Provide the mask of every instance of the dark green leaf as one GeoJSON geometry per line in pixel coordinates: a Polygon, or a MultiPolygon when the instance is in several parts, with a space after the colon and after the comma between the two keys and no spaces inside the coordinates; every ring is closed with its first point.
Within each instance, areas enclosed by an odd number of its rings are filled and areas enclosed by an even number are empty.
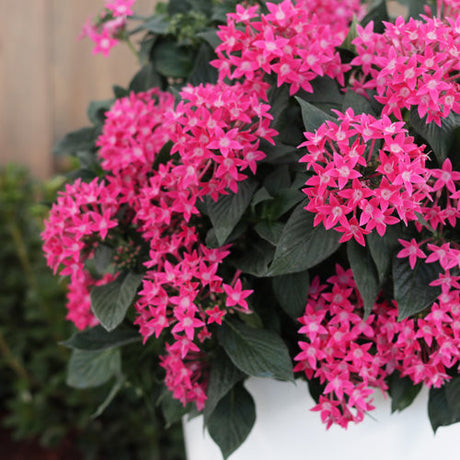
{"type": "Polygon", "coordinates": [[[291,184],[291,180],[288,165],[281,165],[278,167],[265,178],[263,185],[267,190],[273,196],[282,189],[288,188],[291,184]]]}
{"type": "Polygon", "coordinates": [[[389,18],[385,0],[383,0],[377,5],[362,19],[361,24],[364,28],[370,21],[374,21],[374,32],[381,34],[385,31],[385,27],[383,21],[389,22],[389,18]]]}
{"type": "Polygon", "coordinates": [[[210,199],[207,202],[207,210],[215,231],[217,239],[220,245],[223,245],[243,215],[250,202],[253,195],[257,187],[257,183],[253,180],[249,179],[239,183],[238,194],[231,193],[220,197],[217,202],[210,199]]]}
{"type": "Polygon", "coordinates": [[[168,7],[168,14],[171,16],[181,13],[187,13],[191,8],[191,7],[190,3],[186,0],[169,0],[168,7]]]}
{"type": "Polygon", "coordinates": [[[98,417],[104,413],[104,412],[114,399],[123,386],[124,382],[124,378],[120,373],[117,377],[113,386],[108,394],[104,400],[97,408],[95,412],[91,417],[93,419],[98,417]]]}
{"type": "Polygon", "coordinates": [[[112,260],[113,254],[113,249],[103,244],[99,244],[96,249],[94,253],[94,265],[99,274],[103,275],[106,271],[112,260]]]}
{"type": "Polygon", "coordinates": [[[137,93],[146,91],[154,87],[161,87],[161,82],[160,78],[158,74],[155,70],[152,63],[149,62],[141,68],[141,69],[134,77],[130,83],[129,87],[130,91],[133,91],[137,93]]]}
{"type": "Polygon", "coordinates": [[[193,54],[189,48],[183,46],[179,46],[175,40],[171,39],[166,39],[158,42],[153,49],[152,54],[153,65],[157,72],[166,77],[181,78],[186,78],[190,73],[193,67],[193,54]]]}
{"type": "Polygon", "coordinates": [[[110,108],[114,102],[114,99],[106,99],[108,100],[94,101],[90,102],[87,111],[87,115],[90,121],[95,125],[99,124],[103,124],[105,120],[105,114],[110,108]]]}
{"type": "Polygon", "coordinates": [[[408,0],[409,6],[409,11],[408,16],[413,18],[420,19],[420,15],[425,14],[424,8],[427,4],[426,0],[408,0]]]}
{"type": "Polygon", "coordinates": [[[269,264],[272,262],[275,250],[274,246],[263,240],[256,240],[251,243],[249,249],[245,251],[243,255],[234,261],[235,266],[244,273],[250,274],[257,277],[264,277],[267,273],[269,264]]]}
{"type": "Polygon", "coordinates": [[[339,241],[340,235],[336,232],[332,230],[326,231],[322,225],[313,227],[314,215],[304,209],[304,203],[300,203],[294,210],[283,229],[278,244],[276,248],[274,260],[269,270],[268,276],[274,276],[300,272],[313,267],[323,261],[337,250],[340,245],[339,241]]]}
{"type": "Polygon", "coordinates": [[[100,322],[103,327],[108,331],[114,330],[123,320],[129,307],[134,299],[139,285],[143,278],[143,274],[136,274],[132,272],[127,272],[122,274],[114,281],[104,285],[92,287],[91,296],[91,307],[93,312],[100,322]]]}
{"type": "Polygon", "coordinates": [[[443,426],[447,426],[460,421],[460,413],[457,406],[452,407],[447,398],[447,388],[449,384],[448,382],[445,386],[438,389],[432,388],[430,390],[428,406],[428,412],[433,431],[436,432],[439,427],[443,426]]]}
{"type": "Polygon", "coordinates": [[[272,222],[262,221],[255,225],[254,229],[261,238],[273,245],[276,246],[278,242],[285,224],[278,222],[272,222]]]}
{"type": "Polygon", "coordinates": [[[342,111],[345,112],[347,108],[352,108],[355,114],[362,114],[360,113],[370,114],[376,117],[376,115],[371,105],[370,101],[363,96],[349,89],[348,89],[345,95],[343,102],[342,111]]]}
{"type": "Polygon", "coordinates": [[[129,90],[121,86],[117,85],[113,85],[113,87],[112,87],[115,98],[117,99],[125,97],[129,95],[129,90]]]}
{"type": "Polygon", "coordinates": [[[398,304],[399,316],[400,321],[412,315],[419,313],[431,305],[442,291],[438,286],[429,286],[429,283],[437,279],[440,272],[440,266],[436,263],[432,263],[428,264],[423,261],[418,261],[413,270],[410,267],[408,259],[395,258],[393,262],[394,297],[398,304]]]}
{"type": "Polygon", "coordinates": [[[54,147],[53,152],[57,154],[74,154],[80,151],[89,151],[94,149],[94,144],[100,133],[100,128],[96,127],[86,127],[70,133],[60,140],[54,147]]]}
{"type": "Polygon", "coordinates": [[[336,80],[326,76],[324,77],[318,77],[310,82],[313,89],[313,93],[302,93],[302,100],[314,105],[318,109],[329,115],[331,109],[341,110],[343,102],[344,96],[336,80]]]}
{"type": "Polygon", "coordinates": [[[273,291],[280,305],[283,309],[291,318],[296,319],[304,313],[307,301],[309,288],[309,271],[304,271],[298,273],[275,277],[272,280],[273,291]]]}
{"type": "Polygon", "coordinates": [[[392,412],[404,410],[406,407],[410,406],[422,388],[422,384],[415,385],[409,377],[401,377],[399,372],[395,371],[390,377],[389,382],[389,392],[392,399],[392,403],[391,408],[392,412]]]}
{"type": "Polygon", "coordinates": [[[236,366],[246,374],[259,377],[277,378],[283,380],[293,380],[292,363],[286,346],[282,339],[273,331],[261,329],[254,329],[240,322],[227,320],[219,330],[218,335],[219,341],[235,366],[236,366]]]}
{"type": "Polygon", "coordinates": [[[431,147],[439,164],[441,165],[447,157],[453,145],[455,137],[455,131],[460,125],[460,115],[453,112],[450,113],[448,117],[441,119],[441,126],[439,126],[433,121],[427,124],[426,121],[426,116],[422,119],[420,118],[416,106],[410,110],[409,121],[415,131],[427,141],[431,147]]]}
{"type": "Polygon", "coordinates": [[[191,73],[188,80],[189,83],[197,87],[201,82],[202,84],[209,83],[216,83],[218,78],[218,73],[217,69],[209,64],[210,61],[215,58],[215,55],[210,47],[206,43],[202,43],[200,47],[197,55],[195,59],[195,64],[191,73]]]}
{"type": "Polygon", "coordinates": [[[460,415],[460,377],[457,376],[453,378],[445,384],[445,391],[446,397],[450,410],[456,415],[460,415]]]}
{"type": "Polygon", "coordinates": [[[221,45],[221,41],[217,35],[217,30],[213,29],[214,30],[211,30],[200,33],[196,35],[201,38],[209,44],[214,51],[220,43],[221,45]]]}
{"type": "Polygon", "coordinates": [[[363,247],[353,240],[352,240],[347,243],[347,253],[353,275],[355,281],[364,303],[364,317],[367,318],[371,312],[380,290],[380,286],[378,273],[370,252],[366,247],[363,247]]]}
{"type": "Polygon", "coordinates": [[[334,119],[318,108],[302,99],[298,97],[295,97],[301,108],[302,116],[303,123],[305,128],[305,131],[309,132],[313,132],[319,128],[325,121],[334,121],[334,119]]]}
{"type": "Polygon", "coordinates": [[[396,225],[394,226],[388,226],[385,233],[382,238],[375,231],[366,236],[367,244],[378,272],[379,278],[379,284],[383,285],[391,271],[392,261],[397,250],[400,249],[400,243],[398,242],[398,238],[405,238],[406,234],[401,226],[396,225]]]}
{"type": "Polygon", "coordinates": [[[358,36],[357,29],[358,22],[356,18],[356,16],[354,16],[347,35],[344,40],[345,41],[341,44],[340,48],[351,51],[352,53],[356,53],[356,48],[354,44],[351,42],[358,36]]]}
{"type": "Polygon", "coordinates": [[[209,382],[207,389],[207,398],[204,413],[204,421],[206,425],[210,417],[219,402],[235,385],[235,384],[243,379],[245,375],[237,367],[236,368],[224,352],[220,352],[212,362],[210,368],[209,382]]]}
{"type": "Polygon", "coordinates": [[[169,390],[165,388],[159,399],[159,404],[164,417],[166,423],[165,427],[168,428],[174,424],[180,421],[185,414],[189,411],[189,407],[185,406],[185,408],[180,401],[174,398],[172,394],[169,390]]]}
{"type": "Polygon", "coordinates": [[[155,15],[149,19],[140,26],[140,29],[146,30],[155,34],[167,34],[169,26],[169,22],[165,16],[161,15],[155,15]]]}
{"type": "Polygon", "coordinates": [[[112,377],[121,373],[121,357],[120,350],[116,348],[109,348],[109,349],[93,351],[74,349],[69,362],[67,378],[67,384],[72,387],[77,388],[87,388],[101,385],[108,381],[112,377]]]}
{"type": "Polygon", "coordinates": [[[106,331],[104,328],[99,325],[92,328],[87,329],[83,331],[74,333],[72,337],[62,343],[64,346],[75,349],[93,351],[117,347],[140,341],[139,332],[133,329],[119,328],[111,332],[106,331]]]}
{"type": "Polygon", "coordinates": [[[227,459],[245,440],[249,434],[255,422],[256,417],[255,406],[254,402],[251,396],[242,385],[238,385],[227,394],[219,403],[209,419],[208,426],[208,430],[211,437],[219,447],[224,458],[227,459]]]}

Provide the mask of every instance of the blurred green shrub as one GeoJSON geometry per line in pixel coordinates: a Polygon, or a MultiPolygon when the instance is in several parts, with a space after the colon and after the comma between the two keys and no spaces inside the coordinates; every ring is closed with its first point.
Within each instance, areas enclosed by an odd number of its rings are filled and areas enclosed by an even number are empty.
{"type": "MultiPolygon", "coordinates": [[[[44,184],[34,182],[25,169],[13,165],[0,169],[0,281],[0,407],[1,423],[12,431],[15,439],[36,439],[42,446],[55,447],[65,440],[71,440],[84,459],[124,459],[179,460],[185,458],[180,424],[176,423],[166,432],[164,427],[166,422],[153,402],[155,396],[139,390],[135,384],[126,382],[105,411],[98,418],[93,415],[110,392],[111,384],[85,391],[73,389],[66,385],[66,368],[71,350],[58,344],[76,330],[65,318],[65,286],[58,283],[46,266],[42,255],[40,234],[42,223],[48,209],[47,202],[52,202],[61,183],[60,179],[44,184]]],[[[146,365],[146,371],[151,375],[152,369],[146,365]]]]}

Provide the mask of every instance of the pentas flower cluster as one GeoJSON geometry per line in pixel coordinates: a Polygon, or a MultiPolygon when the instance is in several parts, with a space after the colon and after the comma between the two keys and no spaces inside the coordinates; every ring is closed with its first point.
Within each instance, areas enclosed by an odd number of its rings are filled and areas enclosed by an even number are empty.
{"type": "Polygon", "coordinates": [[[301,1],[296,4],[289,0],[285,0],[278,4],[267,2],[268,14],[261,14],[258,10],[258,6],[245,7],[239,4],[235,13],[227,15],[227,25],[219,27],[218,35],[222,42],[216,49],[218,59],[210,62],[219,70],[219,79],[242,79],[250,81],[262,74],[276,74],[278,87],[285,83],[290,86],[290,95],[294,94],[301,88],[308,92],[314,92],[310,82],[318,76],[329,76],[344,84],[344,73],[351,68],[341,62],[339,54],[335,48],[341,44],[346,35],[349,22],[355,13],[362,12],[360,2],[349,0],[346,4],[333,0],[325,2],[311,2],[301,1]],[[322,14],[314,9],[320,3],[322,14]]]}
{"type": "Polygon", "coordinates": [[[63,191],[52,209],[43,235],[48,264],[62,275],[69,275],[71,279],[68,301],[69,317],[80,329],[97,323],[90,310],[89,288],[113,281],[112,275],[94,279],[85,267],[101,243],[116,249],[112,262],[117,271],[132,268],[134,259],[141,257],[146,271],[135,307],[138,314],[136,322],[145,341],[152,335],[158,338],[165,329],[173,337],[162,360],[168,388],[185,404],[194,401],[200,409],[204,403],[207,374],[205,361],[194,359],[201,353],[198,344],[210,338],[209,324],[222,324],[223,317],[230,311],[249,312],[246,299],[252,291],[244,290],[238,272],[229,284],[218,275],[220,265],[229,253],[228,247],[209,249],[202,243],[201,224],[193,226],[193,218],[199,216],[197,201],[209,195],[213,198],[238,188],[238,183],[247,177],[240,172],[248,169],[256,171],[256,161],[265,156],[257,149],[261,138],[271,142],[276,132],[270,128],[269,106],[265,103],[267,86],[260,81],[228,87],[224,84],[187,87],[182,92],[183,101],[175,110],[173,97],[156,89],[119,99],[107,113],[102,133],[97,142],[101,164],[106,173],[103,180],[95,179],[88,184],[78,180],[63,191]],[[139,243],[126,236],[135,231],[145,243],[139,243]],[[174,140],[174,148],[168,153],[167,143],[174,140]]]}
{"type": "Polygon", "coordinates": [[[42,235],[44,241],[43,248],[48,265],[62,276],[70,276],[68,300],[68,319],[72,320],[79,329],[94,325],[96,321],[90,310],[89,294],[89,288],[94,285],[100,285],[111,280],[106,277],[97,282],[85,269],[85,261],[93,257],[97,242],[105,240],[110,229],[119,225],[116,217],[119,207],[115,196],[112,191],[95,179],[89,183],[85,183],[78,179],[72,184],[68,184],[63,192],[60,192],[57,201],[52,207],[42,235]]]}
{"type": "Polygon", "coordinates": [[[171,153],[179,152],[182,164],[176,172],[184,178],[183,188],[195,187],[198,198],[209,194],[215,201],[222,194],[226,194],[230,190],[237,193],[239,182],[247,177],[242,171],[250,171],[255,175],[258,161],[266,157],[259,147],[261,138],[273,144],[273,137],[278,134],[276,130],[269,128],[272,117],[269,112],[270,107],[266,102],[269,85],[259,80],[253,80],[247,82],[228,85],[222,82],[215,85],[210,84],[185,87],[181,93],[182,100],[174,112],[169,114],[171,123],[175,123],[176,129],[171,138],[174,143],[171,153]]]}
{"type": "Polygon", "coordinates": [[[393,122],[385,115],[379,120],[368,114],[355,115],[351,108],[344,113],[336,112],[338,118],[337,122],[328,121],[323,124],[313,133],[305,132],[307,140],[298,147],[307,147],[307,153],[300,160],[315,172],[307,181],[304,191],[310,199],[305,209],[315,214],[314,225],[323,224],[326,229],[332,228],[343,234],[340,241],[344,242],[353,238],[361,245],[365,245],[364,235],[369,233],[375,228],[380,236],[384,236],[387,226],[402,221],[406,224],[417,219],[416,212],[422,212],[422,202],[428,196],[430,189],[428,182],[431,173],[425,167],[427,156],[424,152],[424,146],[415,145],[413,137],[408,136],[403,122],[393,122]]]}
{"type": "Polygon", "coordinates": [[[460,365],[460,301],[457,276],[455,289],[444,290],[435,303],[424,313],[423,318],[398,320],[398,309],[396,303],[379,298],[368,318],[363,320],[363,303],[354,281],[352,272],[336,265],[336,274],[328,279],[326,284],[321,284],[319,278],[315,278],[311,285],[305,313],[299,320],[302,325],[299,331],[304,340],[299,342],[300,352],[294,359],[298,362],[294,371],[303,372],[307,378],[317,377],[325,387],[317,405],[311,410],[320,412],[321,419],[329,427],[334,423],[346,428],[349,422],[360,422],[367,411],[373,410],[372,401],[373,387],[383,391],[387,389],[385,378],[398,370],[402,376],[408,376],[415,384],[423,382],[429,387],[439,387],[450,378],[445,370],[460,365]]]}
{"type": "Polygon", "coordinates": [[[87,37],[96,44],[93,50],[93,54],[100,53],[107,57],[112,48],[118,44],[122,35],[126,28],[127,22],[127,18],[133,14],[132,7],[136,0],[105,0],[105,9],[94,22],[91,17],[87,20],[79,37],[80,39],[87,37]]]}
{"type": "Polygon", "coordinates": [[[375,99],[383,104],[383,114],[396,116],[399,120],[403,119],[402,110],[416,107],[420,118],[427,116],[426,123],[433,121],[440,125],[441,119],[447,117],[451,112],[460,113],[460,87],[458,81],[460,69],[460,18],[454,19],[448,17],[444,20],[426,17],[422,20],[409,19],[407,23],[400,16],[394,24],[385,23],[386,29],[383,34],[373,33],[373,21],[365,27],[357,26],[358,37],[353,40],[358,56],[352,60],[351,64],[359,67],[363,73],[364,81],[358,79],[355,88],[365,94],[367,90],[376,90],[375,99]]]}

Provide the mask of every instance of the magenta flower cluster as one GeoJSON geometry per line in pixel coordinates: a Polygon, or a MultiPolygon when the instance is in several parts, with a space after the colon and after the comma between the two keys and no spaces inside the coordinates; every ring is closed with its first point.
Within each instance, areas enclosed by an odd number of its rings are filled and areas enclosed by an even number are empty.
{"type": "Polygon", "coordinates": [[[136,0],[105,0],[105,9],[95,20],[88,18],[79,37],[80,38],[89,38],[95,45],[93,49],[93,54],[100,53],[107,57],[111,49],[119,43],[122,35],[126,28],[128,17],[133,14],[132,7],[136,0]]]}

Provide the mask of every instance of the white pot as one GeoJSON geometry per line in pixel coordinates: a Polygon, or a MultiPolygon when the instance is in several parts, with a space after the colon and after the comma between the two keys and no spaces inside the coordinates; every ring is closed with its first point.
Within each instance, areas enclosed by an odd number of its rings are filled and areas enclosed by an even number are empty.
{"type": "MultiPolygon", "coordinates": [[[[306,383],[299,381],[295,384],[265,379],[251,378],[244,384],[255,400],[257,415],[255,426],[243,445],[229,458],[233,460],[296,460],[308,459],[335,460],[425,460],[459,458],[460,432],[460,424],[439,428],[435,436],[430,425],[427,413],[428,389],[423,389],[411,406],[401,412],[391,414],[391,398],[384,399],[380,392],[375,391],[374,401],[375,409],[358,425],[350,424],[347,430],[334,426],[327,430],[320,420],[319,413],[309,411],[315,404],[309,394],[306,383]]],[[[222,460],[221,452],[203,428],[202,416],[184,423],[187,460],[222,460]]]]}

